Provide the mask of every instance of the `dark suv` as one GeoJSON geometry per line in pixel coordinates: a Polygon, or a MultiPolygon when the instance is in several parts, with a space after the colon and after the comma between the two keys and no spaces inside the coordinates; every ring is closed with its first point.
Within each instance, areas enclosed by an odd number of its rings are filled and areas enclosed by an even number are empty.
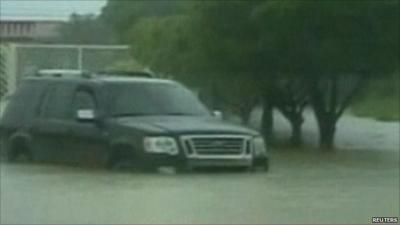
{"type": "Polygon", "coordinates": [[[92,75],[76,73],[68,74],[54,73],[45,73],[26,78],[11,97],[0,121],[1,155],[7,160],[12,162],[22,158],[37,161],[65,162],[76,164],[84,162],[96,165],[100,164],[112,168],[130,165],[140,168],[149,169],[161,166],[172,166],[182,169],[196,167],[227,167],[268,168],[267,151],[262,137],[254,130],[224,122],[214,117],[195,96],[191,91],[175,81],[141,77],[121,77],[109,75],[92,75]]]}

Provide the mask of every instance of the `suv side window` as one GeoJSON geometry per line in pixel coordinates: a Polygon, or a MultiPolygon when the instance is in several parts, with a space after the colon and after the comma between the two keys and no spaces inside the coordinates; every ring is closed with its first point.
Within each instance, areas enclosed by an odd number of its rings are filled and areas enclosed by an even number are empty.
{"type": "Polygon", "coordinates": [[[73,98],[72,105],[73,112],[74,114],[77,110],[84,109],[90,109],[95,110],[96,108],[96,102],[94,96],[92,92],[88,90],[80,90],[78,89],[75,93],[73,98]]]}
{"type": "Polygon", "coordinates": [[[52,87],[47,94],[44,107],[42,111],[42,117],[44,117],[50,119],[66,119],[68,116],[68,112],[71,98],[72,90],[71,86],[67,85],[57,85],[53,87],[52,87]]]}

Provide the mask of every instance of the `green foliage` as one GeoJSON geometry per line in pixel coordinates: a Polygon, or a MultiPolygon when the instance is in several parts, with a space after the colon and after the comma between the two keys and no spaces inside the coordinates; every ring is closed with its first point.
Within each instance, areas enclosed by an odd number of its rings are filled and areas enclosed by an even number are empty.
{"type": "Polygon", "coordinates": [[[129,31],[132,27],[138,20],[142,18],[153,17],[161,17],[178,14],[184,9],[185,1],[179,1],[171,0],[167,1],[163,0],[141,1],[119,1],[109,0],[106,5],[103,9],[101,16],[101,20],[110,25],[119,36],[121,40],[125,42],[129,42],[129,31]]]}
{"type": "Polygon", "coordinates": [[[355,115],[363,117],[370,117],[379,120],[389,121],[400,120],[400,104],[399,100],[400,96],[400,73],[398,72],[392,76],[382,79],[374,79],[370,81],[366,87],[357,98],[355,102],[351,107],[351,110],[355,115]]]}
{"type": "Polygon", "coordinates": [[[187,73],[192,72],[232,76],[231,73],[241,74],[251,78],[250,74],[260,80],[270,81],[273,77],[281,75],[314,77],[356,73],[371,74],[385,74],[398,67],[399,52],[398,39],[399,3],[391,0],[375,1],[361,1],[193,1],[109,1],[102,14],[101,18],[118,30],[120,36],[127,37],[134,48],[133,54],[144,63],[168,73],[187,73]]]}
{"type": "Polygon", "coordinates": [[[266,2],[255,14],[261,34],[260,46],[263,50],[262,55],[266,62],[265,66],[274,68],[280,71],[314,77],[354,73],[374,74],[378,70],[382,75],[382,71],[392,71],[396,66],[399,55],[398,48],[399,31],[398,27],[399,15],[398,2],[392,1],[295,1],[275,2],[266,2]],[[279,60],[272,60],[275,55],[279,55],[279,60]]]}
{"type": "Polygon", "coordinates": [[[203,56],[196,38],[191,25],[192,22],[191,17],[183,15],[177,15],[173,16],[168,16],[161,18],[150,17],[140,19],[132,29],[130,34],[132,42],[132,55],[136,58],[143,64],[148,66],[152,69],[159,73],[172,75],[175,78],[195,86],[201,86],[205,84],[207,79],[211,76],[211,71],[206,67],[208,62],[203,56]]]}
{"type": "Polygon", "coordinates": [[[113,30],[106,26],[102,21],[97,19],[94,15],[84,15],[72,14],[69,21],[63,24],[60,28],[60,42],[74,44],[111,44],[115,42],[115,38],[113,34],[113,30]]]}
{"type": "MultiPolygon", "coordinates": [[[[399,69],[399,2],[394,0],[336,1],[310,1],[306,0],[268,1],[241,1],[109,1],[103,12],[102,18],[112,24],[124,40],[128,40],[132,47],[134,57],[145,65],[149,65],[155,71],[174,75],[179,79],[195,84],[211,93],[217,93],[217,97],[230,105],[234,102],[242,103],[243,107],[251,107],[247,104],[258,97],[267,99],[264,103],[271,102],[271,96],[279,99],[278,84],[282,79],[290,80],[300,78],[307,90],[311,90],[312,100],[322,131],[327,127],[334,133],[335,123],[360,86],[361,80],[375,76],[385,76],[399,69]]],[[[298,96],[295,92],[291,97],[290,102],[298,96]]],[[[298,108],[296,101],[292,108],[298,108]]]]}
{"type": "Polygon", "coordinates": [[[311,101],[318,123],[320,131],[320,145],[329,148],[333,147],[333,140],[336,123],[364,82],[372,76],[386,76],[399,68],[399,1],[285,1],[281,2],[267,2],[254,13],[255,20],[259,27],[260,33],[260,57],[265,63],[258,63],[260,70],[278,74],[287,74],[309,80],[305,85],[309,86],[311,101]]]}
{"type": "Polygon", "coordinates": [[[142,63],[165,73],[176,72],[176,73],[183,72],[185,67],[184,56],[181,54],[185,54],[188,52],[189,44],[186,40],[185,33],[182,29],[184,18],[181,16],[171,16],[160,19],[152,17],[140,19],[131,32],[133,43],[132,42],[133,55],[139,59],[142,63]],[[175,65],[180,65],[179,67],[175,65]]]}
{"type": "Polygon", "coordinates": [[[378,120],[385,121],[400,121],[400,114],[399,107],[400,109],[399,97],[398,95],[394,95],[389,97],[383,98],[372,96],[361,100],[354,104],[351,108],[351,110],[356,116],[373,118],[378,120]]]}
{"type": "Polygon", "coordinates": [[[105,69],[107,72],[107,70],[120,71],[140,71],[144,70],[144,66],[140,64],[136,61],[132,59],[126,59],[124,60],[118,61],[114,63],[105,69]]]}

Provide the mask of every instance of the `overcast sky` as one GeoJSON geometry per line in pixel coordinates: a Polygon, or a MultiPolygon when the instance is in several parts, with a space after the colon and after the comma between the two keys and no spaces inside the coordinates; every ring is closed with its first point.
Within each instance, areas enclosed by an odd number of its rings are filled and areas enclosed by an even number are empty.
{"type": "Polygon", "coordinates": [[[98,14],[101,12],[101,8],[106,4],[106,0],[0,0],[0,19],[56,19],[67,20],[71,14],[75,12],[81,14],[86,14],[90,13],[94,14],[98,14]]]}

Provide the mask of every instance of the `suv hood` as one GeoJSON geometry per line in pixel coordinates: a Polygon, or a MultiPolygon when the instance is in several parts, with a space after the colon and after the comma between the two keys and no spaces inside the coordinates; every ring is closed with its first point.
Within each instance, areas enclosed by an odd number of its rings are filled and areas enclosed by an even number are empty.
{"type": "Polygon", "coordinates": [[[135,117],[131,117],[117,118],[112,120],[122,126],[129,127],[151,133],[162,133],[185,134],[230,134],[234,134],[257,135],[258,132],[248,128],[223,121],[210,117],[181,116],[139,116],[135,117]]]}

